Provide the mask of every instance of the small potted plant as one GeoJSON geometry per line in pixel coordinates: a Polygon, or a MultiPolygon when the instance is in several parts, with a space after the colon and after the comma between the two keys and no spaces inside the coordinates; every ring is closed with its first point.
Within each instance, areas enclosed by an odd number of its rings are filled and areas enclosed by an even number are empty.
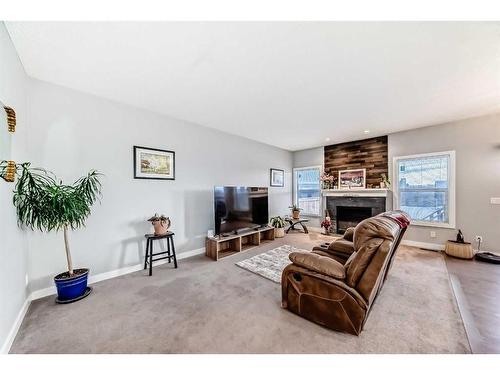
{"type": "Polygon", "coordinates": [[[391,184],[391,183],[389,179],[385,173],[382,173],[381,176],[382,182],[381,180],[380,187],[383,188],[389,188],[391,184]]]}
{"type": "Polygon", "coordinates": [[[270,219],[270,225],[275,228],[275,237],[277,238],[281,238],[285,236],[285,232],[284,228],[286,225],[285,220],[280,216],[275,216],[270,219]]]}
{"type": "Polygon", "coordinates": [[[33,230],[37,229],[41,231],[63,231],[67,265],[68,270],[54,277],[58,295],[57,302],[62,303],[72,302],[87,296],[90,292],[90,288],[87,288],[89,269],[85,268],[74,269],[71,257],[68,234],[69,230],[73,230],[84,226],[86,218],[91,214],[91,207],[98,199],[101,193],[100,172],[91,171],[71,185],[64,185],[51,173],[39,168],[31,168],[29,162],[17,165],[16,173],[18,177],[14,192],[13,202],[16,209],[19,225],[23,225],[33,230]]]}
{"type": "Polygon", "coordinates": [[[156,212],[155,215],[151,217],[148,221],[151,222],[154,229],[154,234],[155,236],[159,236],[167,234],[171,223],[170,219],[164,215],[158,215],[156,212]]]}
{"type": "Polygon", "coordinates": [[[325,230],[324,234],[328,235],[330,232],[330,228],[332,225],[330,217],[327,216],[321,223],[321,228],[324,228],[325,230]]]}
{"type": "Polygon", "coordinates": [[[297,220],[300,219],[300,212],[302,209],[298,207],[294,204],[295,205],[289,206],[290,210],[291,208],[292,214],[293,219],[297,220]]]}

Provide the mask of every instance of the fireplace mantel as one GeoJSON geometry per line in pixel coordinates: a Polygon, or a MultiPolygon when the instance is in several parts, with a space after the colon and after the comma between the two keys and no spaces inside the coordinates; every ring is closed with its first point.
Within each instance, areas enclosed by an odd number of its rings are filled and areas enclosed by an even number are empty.
{"type": "Polygon", "coordinates": [[[384,197],[388,197],[391,191],[389,189],[375,188],[369,189],[326,189],[322,190],[322,195],[325,197],[384,197]]]}

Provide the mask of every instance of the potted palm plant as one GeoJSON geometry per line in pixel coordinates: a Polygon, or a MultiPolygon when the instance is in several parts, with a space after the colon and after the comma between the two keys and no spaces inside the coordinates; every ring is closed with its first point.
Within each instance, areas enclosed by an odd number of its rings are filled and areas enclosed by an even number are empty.
{"type": "Polygon", "coordinates": [[[99,180],[102,175],[96,171],[91,171],[71,185],[64,185],[56,179],[53,174],[43,169],[31,168],[29,163],[24,163],[17,166],[16,173],[18,177],[14,192],[13,202],[16,209],[19,224],[34,230],[63,232],[68,271],[59,274],[54,277],[58,295],[57,302],[66,303],[80,299],[90,294],[90,288],[87,288],[89,269],[85,268],[74,269],[70,249],[68,234],[69,230],[73,230],[84,226],[86,218],[90,215],[91,207],[98,199],[101,193],[101,184],[99,180]]]}
{"type": "Polygon", "coordinates": [[[284,220],[281,216],[275,216],[270,219],[270,225],[275,228],[275,236],[276,238],[280,238],[284,237],[285,233],[285,232],[284,228],[286,224],[284,220]]]}

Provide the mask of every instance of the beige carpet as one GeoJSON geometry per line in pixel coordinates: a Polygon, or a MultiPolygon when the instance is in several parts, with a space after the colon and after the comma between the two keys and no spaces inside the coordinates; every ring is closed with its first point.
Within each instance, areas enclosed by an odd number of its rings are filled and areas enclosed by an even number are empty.
{"type": "Polygon", "coordinates": [[[238,267],[234,263],[282,245],[306,248],[325,240],[315,234],[307,235],[294,234],[255,249],[214,262],[203,256],[181,261],[177,271],[166,265],[155,268],[153,277],[147,277],[145,272],[139,272],[94,284],[94,291],[89,298],[71,305],[55,305],[52,296],[33,302],[11,349],[12,353],[466,353],[470,351],[462,322],[451,289],[444,261],[440,254],[401,246],[388,279],[369,317],[361,336],[357,337],[328,330],[280,308],[280,285],[238,267]]]}

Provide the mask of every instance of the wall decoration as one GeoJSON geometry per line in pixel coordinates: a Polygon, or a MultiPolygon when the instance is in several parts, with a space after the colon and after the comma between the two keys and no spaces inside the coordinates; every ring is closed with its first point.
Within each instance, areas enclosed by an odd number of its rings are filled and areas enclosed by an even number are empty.
{"type": "Polygon", "coordinates": [[[344,170],[339,171],[339,189],[364,189],[366,186],[366,169],[362,169],[344,170]]]}
{"type": "Polygon", "coordinates": [[[0,178],[4,179],[7,182],[14,182],[15,180],[16,173],[17,169],[16,163],[13,161],[0,160],[0,178]]]}
{"type": "Polygon", "coordinates": [[[13,133],[14,131],[15,133],[16,123],[16,115],[15,111],[11,108],[7,106],[3,106],[7,116],[7,119],[8,131],[13,133]]]}
{"type": "Polygon", "coordinates": [[[0,107],[4,108],[0,112],[0,177],[7,182],[14,182],[16,174],[16,165],[15,161],[11,160],[12,137],[16,127],[16,115],[13,109],[5,105],[0,100],[0,107]]]}
{"type": "Polygon", "coordinates": [[[152,179],[171,180],[175,180],[175,152],[166,150],[157,149],[138,146],[134,146],[133,150],[134,156],[134,178],[139,179],[152,179]]]}
{"type": "Polygon", "coordinates": [[[270,168],[270,186],[275,187],[284,187],[284,170],[270,168]]]}

